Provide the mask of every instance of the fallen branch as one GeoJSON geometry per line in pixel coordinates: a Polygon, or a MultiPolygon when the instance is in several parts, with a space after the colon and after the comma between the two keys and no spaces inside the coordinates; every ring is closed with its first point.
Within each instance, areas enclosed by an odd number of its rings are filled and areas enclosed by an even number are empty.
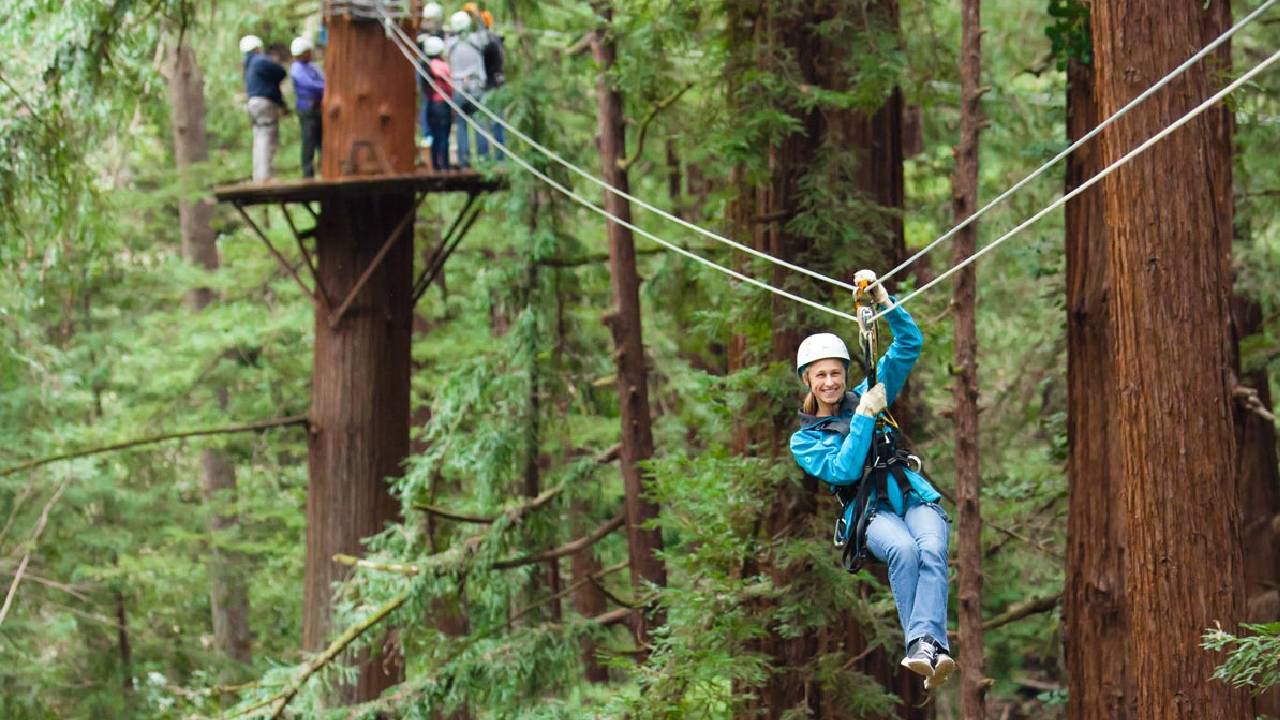
{"type": "Polygon", "coordinates": [[[182,431],[150,436],[93,448],[78,450],[38,459],[31,460],[0,470],[0,477],[6,476],[52,463],[158,443],[170,440],[194,437],[257,431],[280,427],[307,424],[308,420],[306,415],[297,415],[288,417],[223,427],[182,431]]]}
{"type": "Polygon", "coordinates": [[[246,717],[265,707],[272,706],[270,720],[277,720],[282,717],[286,707],[311,677],[339,655],[358,638],[404,604],[411,594],[407,589],[402,591],[376,610],[365,620],[349,628],[306,666],[300,674],[281,692],[238,713],[235,717],[246,717]]]}

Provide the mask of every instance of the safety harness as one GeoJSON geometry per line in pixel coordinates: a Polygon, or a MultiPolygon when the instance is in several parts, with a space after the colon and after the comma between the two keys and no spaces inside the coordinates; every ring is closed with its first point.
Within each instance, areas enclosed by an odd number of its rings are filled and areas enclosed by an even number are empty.
{"type": "MultiPolygon", "coordinates": [[[[887,410],[875,419],[872,441],[860,481],[854,486],[828,485],[828,489],[841,502],[841,513],[837,519],[833,536],[833,545],[842,550],[841,565],[847,572],[856,573],[865,563],[869,555],[866,540],[867,529],[876,512],[871,493],[875,489],[875,498],[888,498],[888,484],[891,478],[896,483],[904,501],[913,490],[906,473],[907,468],[917,473],[922,472],[922,463],[919,457],[907,451],[900,431],[891,414],[887,410]]],[[[856,313],[859,329],[860,347],[867,372],[867,388],[874,387],[877,381],[876,359],[878,338],[873,309],[860,303],[866,292],[865,281],[854,296],[858,301],[856,313]]],[[[820,422],[810,427],[847,435],[850,428],[849,418],[842,416],[829,422],[820,422]]],[[[846,404],[858,398],[850,392],[844,400],[846,404]]]]}

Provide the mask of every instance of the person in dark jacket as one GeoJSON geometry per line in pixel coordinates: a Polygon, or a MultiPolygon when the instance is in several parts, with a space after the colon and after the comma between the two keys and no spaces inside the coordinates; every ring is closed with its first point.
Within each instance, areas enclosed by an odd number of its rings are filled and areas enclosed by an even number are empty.
{"type": "Polygon", "coordinates": [[[322,139],[322,129],[321,112],[325,81],[323,74],[311,63],[313,46],[309,38],[301,36],[293,40],[291,50],[294,60],[290,68],[290,76],[293,82],[296,100],[296,109],[301,131],[301,170],[304,178],[314,177],[314,159],[321,149],[322,139]]]}
{"type": "Polygon", "coordinates": [[[286,109],[279,84],[287,77],[288,73],[278,60],[263,53],[263,42],[258,36],[249,35],[240,39],[240,49],[244,56],[244,79],[247,98],[246,109],[253,125],[253,181],[265,181],[273,175],[273,161],[278,145],[280,116],[286,109]]]}
{"type": "MultiPolygon", "coordinates": [[[[831,333],[819,333],[804,339],[797,352],[797,370],[808,389],[801,415],[802,428],[792,435],[790,445],[794,459],[803,470],[834,488],[851,488],[869,480],[864,476],[878,420],[902,389],[923,345],[922,334],[906,310],[897,305],[884,314],[895,339],[876,366],[878,383],[869,388],[866,379],[850,392],[847,376],[852,359],[842,339],[831,333]]],[[[947,632],[949,518],[939,504],[940,494],[923,475],[909,468],[902,472],[902,482],[885,482],[883,497],[873,488],[867,503],[866,548],[878,559],[886,563],[907,651],[900,664],[925,678],[926,690],[943,684],[957,667],[950,653],[947,632]]],[[[891,298],[870,269],[857,272],[854,281],[867,281],[879,309],[891,307],[891,298]]],[[[857,503],[846,504],[842,519],[846,534],[859,525],[860,518],[852,517],[857,503]]]]}

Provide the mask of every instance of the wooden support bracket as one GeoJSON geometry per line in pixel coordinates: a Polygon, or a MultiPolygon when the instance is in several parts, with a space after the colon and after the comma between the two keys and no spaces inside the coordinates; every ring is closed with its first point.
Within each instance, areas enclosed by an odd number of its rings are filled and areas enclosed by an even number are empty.
{"type": "Polygon", "coordinates": [[[281,202],[280,206],[288,225],[293,234],[302,258],[312,277],[316,294],[326,314],[331,313],[331,304],[318,275],[318,270],[315,260],[305,246],[304,239],[315,236],[315,227],[299,232],[288,210],[287,204],[281,202]]]}
{"type": "Polygon", "coordinates": [[[422,202],[426,198],[426,193],[419,193],[415,199],[410,209],[392,231],[382,247],[359,278],[340,306],[328,316],[328,324],[331,329],[336,328],[355,299],[374,273],[380,266],[388,253],[399,241],[402,237],[409,233],[405,232],[412,222],[422,202]]]}
{"type": "Polygon", "coordinates": [[[315,302],[319,302],[317,293],[307,286],[298,274],[294,267],[274,246],[269,239],[245,209],[239,201],[232,204],[247,223],[259,237],[281,266],[285,268],[303,291],[308,296],[315,302]]]}
{"type": "Polygon", "coordinates": [[[414,283],[413,304],[415,305],[442,270],[445,263],[455,250],[478,218],[481,208],[475,204],[478,194],[470,193],[467,201],[427,259],[422,272],[414,283]]]}

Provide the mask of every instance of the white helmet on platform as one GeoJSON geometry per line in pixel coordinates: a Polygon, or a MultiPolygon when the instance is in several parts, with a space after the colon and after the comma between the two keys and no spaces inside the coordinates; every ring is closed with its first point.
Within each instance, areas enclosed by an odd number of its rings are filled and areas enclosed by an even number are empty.
{"type": "Polygon", "coordinates": [[[313,50],[314,46],[311,40],[305,36],[299,36],[294,39],[291,44],[291,53],[294,57],[298,57],[307,52],[313,50]]]}
{"type": "Polygon", "coordinates": [[[472,18],[466,11],[460,11],[453,14],[450,19],[450,29],[455,33],[462,33],[470,30],[472,25],[472,18]]]}
{"type": "Polygon", "coordinates": [[[444,7],[440,4],[435,2],[429,2],[424,5],[422,15],[423,19],[428,20],[443,20],[444,7]]]}
{"type": "Polygon", "coordinates": [[[844,341],[833,333],[818,333],[805,338],[798,348],[796,364],[797,373],[803,377],[804,368],[817,360],[833,358],[842,360],[847,370],[851,362],[851,357],[844,341]]]}
{"type": "Polygon", "coordinates": [[[239,42],[239,49],[242,54],[246,54],[263,48],[263,42],[261,38],[255,35],[246,35],[241,38],[239,42]]]}
{"type": "Polygon", "coordinates": [[[429,57],[437,57],[443,54],[445,50],[445,43],[442,38],[435,36],[429,36],[425,39],[424,46],[425,54],[429,57]]]}

